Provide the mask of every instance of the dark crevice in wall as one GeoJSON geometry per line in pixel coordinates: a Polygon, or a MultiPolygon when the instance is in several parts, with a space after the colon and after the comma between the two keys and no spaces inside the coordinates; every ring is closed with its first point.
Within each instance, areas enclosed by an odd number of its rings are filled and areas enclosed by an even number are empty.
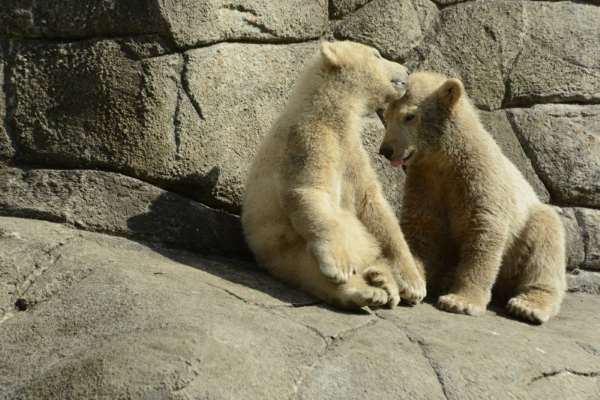
{"type": "Polygon", "coordinates": [[[577,95],[569,97],[559,96],[541,96],[537,97],[533,96],[529,96],[525,98],[516,98],[509,101],[505,99],[502,104],[501,109],[522,108],[531,108],[540,105],[573,105],[588,106],[600,104],[600,98],[594,98],[590,99],[577,95]]]}
{"type": "Polygon", "coordinates": [[[183,66],[180,79],[184,94],[186,95],[193,107],[201,121],[204,121],[205,119],[200,103],[196,99],[190,86],[189,77],[189,71],[188,67],[190,58],[189,54],[183,53],[183,66]]]}
{"type": "Polygon", "coordinates": [[[442,10],[451,7],[456,6],[461,4],[475,2],[475,0],[458,0],[454,2],[448,4],[444,4],[441,2],[434,0],[431,1],[437,6],[438,10],[442,10]]]}
{"type": "Polygon", "coordinates": [[[366,6],[370,3],[377,0],[366,0],[364,3],[356,5],[353,9],[349,10],[346,12],[338,14],[336,13],[336,9],[333,3],[333,0],[329,0],[329,20],[340,21],[358,11],[366,6]]]}

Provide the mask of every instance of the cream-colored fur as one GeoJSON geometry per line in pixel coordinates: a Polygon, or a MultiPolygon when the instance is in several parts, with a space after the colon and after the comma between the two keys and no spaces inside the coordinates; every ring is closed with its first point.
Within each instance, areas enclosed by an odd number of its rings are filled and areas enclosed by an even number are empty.
{"type": "Polygon", "coordinates": [[[246,238],[259,263],[266,267],[273,275],[288,283],[302,288],[316,297],[338,307],[349,308],[386,305],[392,308],[403,298],[412,303],[421,301],[425,294],[424,278],[417,270],[392,210],[382,195],[382,190],[360,139],[360,118],[364,115],[403,95],[407,72],[403,66],[383,59],[375,49],[352,42],[322,42],[320,51],[297,82],[286,108],[262,144],[247,179],[242,215],[242,222],[246,238]]]}
{"type": "Polygon", "coordinates": [[[558,313],[565,289],[565,247],[564,230],[558,215],[551,207],[541,203],[531,187],[518,170],[507,158],[480,122],[476,111],[469,100],[460,81],[432,73],[419,72],[410,75],[408,92],[405,97],[391,104],[386,111],[387,132],[380,150],[395,164],[405,164],[407,175],[401,220],[403,231],[416,259],[424,263],[430,292],[439,292],[438,306],[443,310],[474,315],[484,313],[493,291],[507,300],[508,311],[518,317],[540,324],[558,313]]]}

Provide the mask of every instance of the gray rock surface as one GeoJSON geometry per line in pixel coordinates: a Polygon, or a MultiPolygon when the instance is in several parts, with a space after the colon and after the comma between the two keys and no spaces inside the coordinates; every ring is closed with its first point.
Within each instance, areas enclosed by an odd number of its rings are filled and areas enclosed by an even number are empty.
{"type": "Polygon", "coordinates": [[[14,154],[14,149],[7,131],[6,101],[7,95],[5,85],[5,73],[6,63],[5,56],[7,49],[6,43],[0,39],[0,162],[11,158],[14,154]]]}
{"type": "Polygon", "coordinates": [[[597,55],[600,51],[600,26],[597,22],[600,18],[600,7],[582,2],[535,2],[524,2],[524,33],[526,37],[512,66],[507,75],[506,105],[529,105],[533,103],[570,102],[600,102],[600,59],[597,55]]]}
{"type": "Polygon", "coordinates": [[[576,209],[555,207],[561,218],[566,234],[567,265],[568,269],[575,269],[581,266],[585,259],[586,250],[584,240],[584,235],[577,219],[576,209]]]}
{"type": "Polygon", "coordinates": [[[190,47],[225,41],[243,41],[247,40],[265,42],[290,42],[305,41],[318,38],[328,30],[328,0],[288,0],[284,1],[254,0],[233,1],[229,0],[185,0],[174,2],[159,0],[161,14],[175,43],[181,47],[190,47]]]}
{"type": "Polygon", "coordinates": [[[338,19],[357,10],[372,0],[329,0],[329,14],[330,18],[338,19]]]}
{"type": "Polygon", "coordinates": [[[355,40],[376,47],[386,57],[396,60],[404,60],[409,52],[418,45],[432,26],[437,16],[437,9],[434,4],[427,0],[394,1],[380,0],[374,0],[365,4],[338,24],[334,32],[336,38],[355,40]]]}
{"type": "Polygon", "coordinates": [[[600,106],[554,105],[539,105],[526,109],[509,109],[508,115],[515,132],[520,140],[536,171],[550,192],[552,200],[555,204],[588,207],[600,207],[600,106]]]}
{"type": "Polygon", "coordinates": [[[524,4],[518,1],[497,0],[492,2],[484,1],[472,1],[445,8],[440,13],[439,27],[426,39],[415,57],[412,57],[415,67],[436,71],[460,78],[464,83],[466,89],[476,105],[484,110],[494,110],[500,108],[504,99],[505,87],[504,79],[518,53],[524,39],[524,4]]]}
{"type": "MultiPolygon", "coordinates": [[[[18,158],[25,163],[58,167],[86,167],[121,172],[183,193],[213,206],[239,212],[246,172],[261,141],[282,108],[299,70],[317,49],[316,43],[277,45],[222,44],[178,54],[165,55],[167,48],[154,41],[152,37],[140,37],[135,39],[86,41],[69,44],[22,44],[15,52],[10,82],[17,94],[11,120],[20,149],[18,158]]],[[[365,140],[371,144],[371,150],[391,199],[398,204],[402,173],[383,167],[376,154],[383,131],[381,122],[368,117],[365,121],[365,140]]]]}
{"type": "Polygon", "coordinates": [[[479,115],[484,126],[493,137],[504,153],[517,167],[535,190],[537,194],[543,202],[548,202],[550,198],[548,191],[536,173],[532,165],[530,160],[525,153],[519,141],[514,134],[512,127],[504,111],[491,112],[480,111],[479,115]]]}
{"type": "Polygon", "coordinates": [[[526,325],[492,311],[478,318],[443,313],[426,304],[411,308],[348,314],[325,309],[302,294],[280,284],[246,264],[225,259],[208,259],[180,251],[152,248],[128,240],[74,230],[58,224],[0,216],[0,260],[5,267],[0,277],[0,399],[113,398],[145,399],[234,398],[362,399],[367,398],[455,399],[474,398],[565,399],[590,399],[600,396],[599,355],[600,297],[578,294],[568,294],[561,314],[542,327],[526,325]]]}
{"type": "Polygon", "coordinates": [[[600,210],[580,208],[576,210],[576,215],[579,223],[582,229],[586,255],[582,265],[584,268],[600,270],[600,210]]]}
{"type": "Polygon", "coordinates": [[[52,44],[29,42],[20,44],[15,50],[14,63],[11,67],[10,83],[15,93],[15,105],[11,120],[19,149],[18,158],[24,162],[51,166],[96,168],[114,170],[149,179],[159,179],[167,176],[166,168],[176,153],[173,122],[178,88],[177,83],[182,66],[182,58],[177,55],[161,56],[167,51],[154,36],[116,41],[107,40],[52,44]]]}
{"type": "Polygon", "coordinates": [[[119,174],[87,170],[23,170],[16,168],[0,168],[0,214],[40,219],[66,223],[85,230],[104,232],[173,245],[206,253],[224,254],[249,258],[249,254],[243,238],[239,217],[220,210],[216,210],[173,193],[157,188],[142,181],[119,174]]]}
{"type": "Polygon", "coordinates": [[[600,272],[581,270],[575,270],[567,274],[568,291],[572,293],[586,293],[594,295],[600,295],[600,272]]]}
{"type": "Polygon", "coordinates": [[[199,183],[204,194],[203,202],[216,204],[229,209],[239,210],[246,173],[262,138],[266,135],[281,110],[298,73],[304,64],[318,50],[315,43],[282,46],[272,45],[250,45],[225,43],[188,52],[184,78],[189,86],[190,99],[201,111],[202,119],[196,114],[181,114],[180,127],[182,134],[180,154],[183,160],[190,160],[194,173],[204,177],[204,182],[199,183]]]}
{"type": "Polygon", "coordinates": [[[30,0],[7,0],[8,4],[0,9],[0,35],[70,39],[158,34],[181,49],[225,41],[246,40],[265,42],[290,42],[314,39],[325,33],[328,27],[328,6],[326,0],[290,0],[283,2],[263,0],[248,1],[214,0],[182,0],[178,1],[154,0],[150,1],[138,0],[109,0],[98,2],[89,2],[77,0],[48,1],[38,2],[30,0]]]}

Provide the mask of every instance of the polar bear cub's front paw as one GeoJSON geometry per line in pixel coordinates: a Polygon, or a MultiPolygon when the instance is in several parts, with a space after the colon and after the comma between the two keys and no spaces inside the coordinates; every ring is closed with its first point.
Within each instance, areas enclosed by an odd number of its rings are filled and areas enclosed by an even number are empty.
{"type": "Polygon", "coordinates": [[[399,288],[390,271],[385,269],[390,267],[384,266],[373,266],[366,269],[363,275],[368,284],[385,290],[388,295],[388,299],[386,306],[391,309],[395,308],[400,302],[399,288]]]}
{"type": "Polygon", "coordinates": [[[399,293],[402,300],[409,304],[417,304],[423,301],[427,294],[426,287],[426,283],[424,277],[419,274],[416,268],[410,268],[407,266],[401,266],[395,275],[396,281],[399,289],[399,293]]]}
{"type": "Polygon", "coordinates": [[[348,252],[342,247],[327,243],[317,243],[310,246],[312,253],[317,259],[321,273],[336,284],[342,284],[348,282],[348,281],[352,275],[356,274],[358,266],[353,264],[348,252]]]}

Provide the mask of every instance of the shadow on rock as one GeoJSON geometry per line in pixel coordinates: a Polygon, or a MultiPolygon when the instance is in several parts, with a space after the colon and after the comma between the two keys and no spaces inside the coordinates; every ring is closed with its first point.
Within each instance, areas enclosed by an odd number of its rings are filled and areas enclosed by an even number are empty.
{"type": "Polygon", "coordinates": [[[246,244],[243,235],[239,216],[215,209],[173,193],[165,192],[152,202],[147,212],[131,217],[127,221],[127,226],[133,236],[152,241],[158,241],[207,254],[225,255],[245,259],[251,259],[251,253],[246,244]]]}
{"type": "Polygon", "coordinates": [[[296,305],[318,304],[315,300],[302,292],[291,288],[273,279],[254,262],[252,255],[244,239],[239,216],[211,208],[197,202],[166,191],[153,202],[147,212],[128,219],[127,224],[133,237],[146,241],[165,243],[170,247],[159,245],[150,247],[156,252],[179,263],[198,269],[235,284],[225,286],[232,295],[249,302],[247,289],[236,290],[236,285],[241,285],[247,288],[262,292],[285,303],[296,305]],[[177,248],[182,248],[193,251],[193,253],[177,248]]]}

